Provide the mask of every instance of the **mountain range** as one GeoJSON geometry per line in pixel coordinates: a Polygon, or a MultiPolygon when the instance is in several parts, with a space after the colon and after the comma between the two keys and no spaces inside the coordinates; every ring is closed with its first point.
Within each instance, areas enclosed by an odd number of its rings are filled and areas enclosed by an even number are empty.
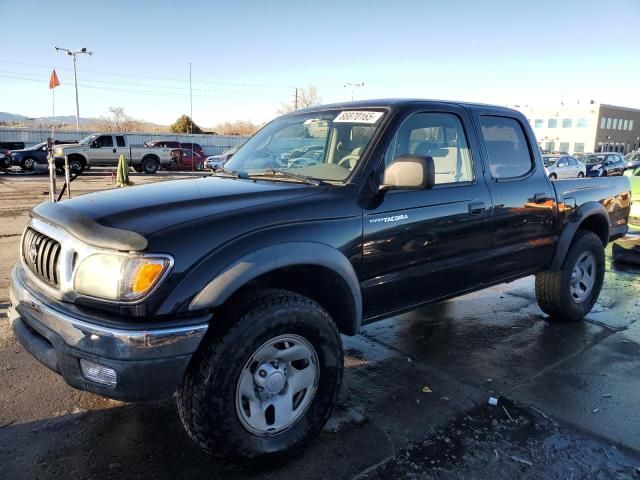
{"type": "MultiPolygon", "coordinates": [[[[32,121],[37,124],[42,123],[44,124],[53,122],[53,117],[48,116],[44,117],[28,117],[24,115],[8,113],[9,112],[0,112],[0,121],[13,122],[32,121]]],[[[55,123],[75,124],[76,116],[55,116],[55,123]]],[[[93,118],[88,118],[80,117],[80,124],[86,124],[95,123],[99,119],[93,118]]]]}

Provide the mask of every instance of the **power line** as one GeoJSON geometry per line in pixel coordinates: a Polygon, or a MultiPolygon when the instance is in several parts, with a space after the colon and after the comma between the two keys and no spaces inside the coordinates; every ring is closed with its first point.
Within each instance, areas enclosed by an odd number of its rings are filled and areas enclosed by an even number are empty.
{"type": "MultiPolygon", "coordinates": [[[[118,91],[136,93],[147,93],[157,95],[181,97],[184,96],[177,93],[180,91],[187,94],[189,86],[181,87],[143,84],[135,83],[119,82],[85,79],[79,81],[79,85],[81,85],[85,88],[90,88],[108,91],[118,91]],[[91,85],[92,83],[96,83],[108,85],[121,85],[125,87],[135,87],[130,89],[91,85]],[[168,92],[155,89],[162,89],[175,90],[176,92],[168,92]],[[136,87],[143,87],[141,90],[136,87]]],[[[0,70],[0,78],[9,78],[48,83],[44,80],[41,80],[39,75],[29,73],[0,70]]],[[[221,94],[233,94],[238,95],[259,94],[263,92],[221,90],[202,88],[194,88],[193,91],[198,92],[221,94]]],[[[195,96],[202,98],[212,98],[205,95],[195,93],[195,96]]],[[[67,83],[61,82],[62,86],[67,83]]]]}
{"type": "MultiPolygon", "coordinates": [[[[188,80],[181,78],[176,78],[138,75],[134,74],[128,74],[89,70],[84,70],[83,68],[82,73],[92,73],[102,75],[147,79],[168,81],[175,82],[188,82],[188,80]]],[[[292,86],[265,84],[241,83],[237,82],[224,82],[205,80],[195,80],[194,78],[193,83],[201,83],[217,85],[225,85],[242,87],[273,88],[290,89],[296,87],[292,86]]],[[[36,64],[29,63],[0,60],[0,63],[4,63],[48,69],[52,68],[48,65],[36,64]]],[[[64,68],[58,69],[70,71],[72,69],[64,68]]]]}

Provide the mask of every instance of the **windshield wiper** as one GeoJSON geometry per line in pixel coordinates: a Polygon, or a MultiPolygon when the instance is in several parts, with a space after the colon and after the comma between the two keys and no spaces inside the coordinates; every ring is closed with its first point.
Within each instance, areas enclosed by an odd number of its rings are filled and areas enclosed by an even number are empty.
{"type": "Polygon", "coordinates": [[[243,171],[227,170],[221,167],[213,171],[213,176],[219,176],[223,178],[246,179],[250,178],[247,173],[243,171]]]}
{"type": "Polygon", "coordinates": [[[327,184],[321,180],[314,178],[280,169],[270,168],[259,174],[250,175],[250,177],[263,176],[274,176],[281,175],[285,177],[295,179],[311,185],[318,186],[327,184]]]}

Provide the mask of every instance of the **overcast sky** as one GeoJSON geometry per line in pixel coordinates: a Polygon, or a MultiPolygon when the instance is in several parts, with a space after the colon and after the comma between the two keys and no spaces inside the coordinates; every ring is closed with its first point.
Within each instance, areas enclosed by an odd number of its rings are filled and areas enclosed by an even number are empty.
{"type": "Polygon", "coordinates": [[[449,0],[396,0],[392,2],[335,0],[314,1],[154,1],[94,0],[46,2],[29,0],[0,0],[0,18],[4,19],[0,41],[0,111],[36,116],[52,114],[48,77],[54,66],[63,85],[56,90],[56,114],[75,115],[71,57],[54,52],[54,45],[71,49],[86,47],[96,54],[78,58],[81,117],[96,117],[106,114],[110,106],[121,106],[133,117],[166,125],[189,110],[189,61],[192,65],[194,122],[209,127],[220,121],[240,119],[262,122],[274,117],[281,102],[293,99],[295,87],[316,86],[324,104],[351,99],[351,89],[344,82],[366,82],[355,91],[356,98],[409,97],[468,100],[504,104],[546,103],[575,98],[640,108],[640,0],[577,1],[449,0]]]}

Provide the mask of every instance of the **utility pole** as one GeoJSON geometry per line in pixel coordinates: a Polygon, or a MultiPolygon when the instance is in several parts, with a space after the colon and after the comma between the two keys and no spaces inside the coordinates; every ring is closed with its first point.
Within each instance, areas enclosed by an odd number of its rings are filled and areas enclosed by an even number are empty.
{"type": "Polygon", "coordinates": [[[84,54],[93,55],[94,52],[88,51],[86,47],[76,50],[71,50],[63,48],[58,47],[54,47],[55,51],[58,52],[62,51],[67,53],[67,55],[72,56],[73,60],[74,82],[75,89],[76,109],[76,131],[79,131],[79,117],[80,119],[79,108],[78,86],[77,81],[77,62],[76,58],[78,54],[84,54]]]}
{"type": "Polygon", "coordinates": [[[346,82],[344,85],[344,87],[351,87],[351,101],[355,100],[354,99],[354,89],[356,88],[363,87],[365,83],[364,80],[363,82],[357,83],[346,82]]]}

